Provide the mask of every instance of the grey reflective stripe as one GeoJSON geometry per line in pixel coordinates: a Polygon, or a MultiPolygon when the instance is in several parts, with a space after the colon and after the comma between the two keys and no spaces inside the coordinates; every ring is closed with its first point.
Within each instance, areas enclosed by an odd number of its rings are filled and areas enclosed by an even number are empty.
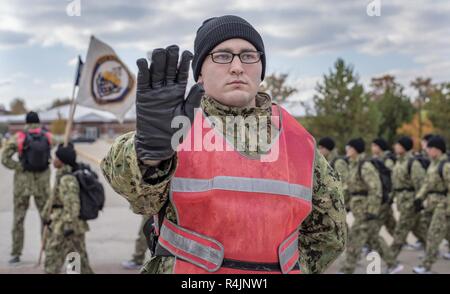
{"type": "MultiPolygon", "coordinates": [[[[292,244],[288,246],[285,251],[281,253],[280,257],[279,257],[282,268],[286,265],[295,254],[298,250],[298,240],[292,242],[292,244]]],[[[295,262],[294,265],[295,267],[295,262]]]]}
{"type": "Polygon", "coordinates": [[[268,179],[252,178],[222,176],[218,176],[211,179],[197,179],[174,177],[171,182],[171,188],[172,192],[203,192],[216,189],[233,191],[248,192],[263,193],[276,194],[300,198],[311,202],[312,192],[310,188],[297,184],[292,184],[284,181],[268,179]]]}
{"type": "Polygon", "coordinates": [[[281,270],[283,273],[287,273],[293,269],[291,268],[294,268],[298,261],[298,259],[295,263],[294,261],[291,266],[285,270],[284,268],[286,264],[288,264],[291,259],[298,251],[298,239],[297,232],[295,232],[292,234],[284,241],[282,243],[279,247],[279,259],[281,270]],[[289,246],[283,251],[281,251],[282,246],[283,247],[285,243],[291,240],[294,235],[296,235],[296,236],[289,246]]]}
{"type": "MultiPolygon", "coordinates": [[[[170,252],[175,256],[188,261],[197,265],[209,271],[215,271],[221,266],[223,259],[224,254],[223,250],[218,250],[201,244],[195,241],[178,234],[166,226],[164,224],[161,228],[161,237],[165,240],[171,245],[181,250],[213,264],[217,266],[213,270],[209,269],[204,265],[194,261],[185,256],[178,254],[169,248],[160,243],[160,245],[170,252]]],[[[209,241],[216,243],[219,247],[224,248],[221,244],[214,240],[200,235],[196,233],[188,231],[178,226],[177,228],[200,237],[209,241]]]]}

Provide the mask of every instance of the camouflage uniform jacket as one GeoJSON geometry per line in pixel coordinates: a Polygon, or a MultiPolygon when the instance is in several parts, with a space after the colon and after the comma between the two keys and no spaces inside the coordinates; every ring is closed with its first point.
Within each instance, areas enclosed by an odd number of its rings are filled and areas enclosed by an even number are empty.
{"type": "Polygon", "coordinates": [[[428,167],[426,176],[422,186],[416,196],[416,199],[427,200],[427,207],[433,208],[437,205],[443,205],[447,207],[447,214],[450,215],[450,211],[448,203],[450,202],[450,163],[446,163],[443,168],[443,179],[439,174],[439,170],[438,170],[440,162],[448,159],[447,154],[442,154],[439,158],[432,160],[429,167],[428,167]],[[445,192],[446,190],[446,195],[440,194],[435,192],[445,192]]]}
{"type": "Polygon", "coordinates": [[[351,195],[352,201],[358,200],[364,208],[365,212],[378,215],[382,198],[382,184],[377,170],[367,159],[365,154],[361,153],[354,159],[350,159],[349,166],[349,174],[347,180],[347,184],[348,190],[351,195]],[[362,194],[367,193],[367,196],[362,194]]]}
{"type": "Polygon", "coordinates": [[[411,171],[409,175],[408,170],[408,165],[409,161],[414,157],[411,151],[407,151],[404,155],[398,156],[395,164],[392,171],[392,187],[394,192],[397,192],[394,190],[409,189],[413,189],[417,192],[420,188],[425,177],[426,171],[418,161],[414,160],[411,166],[411,171]]]}
{"type": "Polygon", "coordinates": [[[65,164],[62,168],[58,169],[56,173],[55,184],[53,188],[51,197],[48,200],[44,208],[44,212],[48,213],[49,210],[51,215],[45,215],[44,219],[50,218],[51,221],[50,228],[55,234],[63,234],[64,230],[74,230],[74,234],[82,234],[89,230],[89,227],[86,221],[79,219],[80,207],[80,189],[78,181],[74,175],[72,175],[72,168],[65,164]]]}
{"type": "MultiPolygon", "coordinates": [[[[38,172],[24,171],[21,162],[14,159],[13,156],[18,153],[17,134],[14,134],[6,143],[3,150],[1,161],[4,166],[9,169],[14,170],[14,191],[15,195],[41,195],[45,194],[49,184],[50,168],[42,172],[38,172]]],[[[40,124],[27,124],[24,129],[24,131],[32,129],[39,128],[40,124]]]]}
{"type": "MultiPolygon", "coordinates": [[[[312,212],[304,221],[300,228],[299,246],[300,250],[300,261],[304,272],[315,273],[321,273],[339,256],[345,247],[347,236],[342,189],[336,175],[322,155],[316,149],[316,157],[314,171],[312,205],[312,212]]],[[[151,215],[157,214],[168,198],[170,181],[177,167],[177,157],[164,161],[157,167],[147,167],[141,164],[136,155],[134,144],[134,132],[130,132],[117,138],[106,157],[102,160],[101,168],[105,177],[115,191],[127,199],[130,203],[133,211],[138,214],[151,215]]],[[[207,116],[213,115],[225,119],[225,116],[234,116],[241,115],[245,117],[249,115],[260,116],[271,116],[271,101],[268,95],[259,93],[256,102],[257,107],[239,108],[225,106],[206,96],[202,99],[201,107],[207,116]]],[[[176,222],[176,218],[173,207],[169,203],[165,216],[170,220],[176,222]]],[[[159,268],[158,272],[164,272],[167,270],[159,268]]],[[[251,129],[256,126],[246,126],[251,129]]],[[[225,136],[229,135],[225,129],[225,136]]],[[[170,272],[170,264],[167,271],[170,272]]]]}

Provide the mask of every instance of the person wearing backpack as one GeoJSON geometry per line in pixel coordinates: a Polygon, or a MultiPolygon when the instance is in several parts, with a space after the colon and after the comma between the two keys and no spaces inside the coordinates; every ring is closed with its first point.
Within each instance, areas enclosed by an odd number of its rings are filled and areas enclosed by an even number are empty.
{"type": "Polygon", "coordinates": [[[46,224],[49,226],[49,235],[45,245],[45,272],[49,274],[55,274],[59,273],[67,255],[72,252],[78,253],[80,257],[80,274],[90,274],[94,271],[90,268],[85,242],[85,234],[89,229],[87,222],[80,218],[80,185],[76,177],[72,172],[78,168],[76,161],[76,152],[72,144],[68,144],[65,148],[61,143],[55,153],[53,165],[57,170],[52,195],[47,202],[44,211],[50,213],[44,216],[46,224]]]}
{"type": "MultiPolygon", "coordinates": [[[[389,146],[387,142],[382,138],[377,138],[372,141],[371,148],[372,154],[372,158],[376,159],[381,160],[386,167],[387,167],[391,173],[395,163],[395,155],[389,150],[389,146]]],[[[382,203],[380,210],[380,214],[379,218],[382,227],[384,225],[390,235],[393,236],[395,231],[396,223],[392,207],[393,200],[391,192],[388,199],[382,203]]]]}
{"type": "Polygon", "coordinates": [[[422,186],[415,198],[414,205],[419,208],[424,207],[424,211],[425,217],[422,219],[427,222],[428,231],[426,237],[425,256],[422,262],[419,266],[414,267],[413,272],[420,274],[431,273],[431,269],[437,258],[439,253],[439,246],[448,232],[448,228],[450,225],[450,219],[448,209],[450,182],[450,163],[446,153],[446,147],[445,140],[441,137],[437,135],[428,140],[427,150],[431,163],[427,171],[426,177],[422,186]]]}
{"type": "Polygon", "coordinates": [[[348,212],[349,208],[348,206],[349,200],[348,193],[345,191],[347,190],[345,186],[347,175],[348,177],[348,159],[344,156],[339,156],[337,149],[335,147],[335,143],[333,139],[329,137],[322,137],[318,142],[318,148],[319,152],[323,155],[330,165],[337,173],[343,185],[344,199],[346,206],[348,212]]]}
{"type": "Polygon", "coordinates": [[[363,246],[367,243],[373,250],[377,251],[388,266],[387,273],[394,273],[401,270],[400,265],[395,263],[389,248],[384,239],[379,235],[380,225],[378,221],[379,214],[382,201],[383,188],[380,176],[374,164],[366,157],[365,150],[365,142],[360,137],[349,141],[346,147],[346,153],[349,158],[349,174],[347,178],[347,184],[351,198],[350,203],[350,207],[354,217],[354,221],[350,229],[346,257],[344,263],[340,269],[341,273],[350,274],[354,272],[358,260],[359,260],[363,246]]]}
{"type": "Polygon", "coordinates": [[[30,111],[26,116],[26,125],[23,131],[18,132],[8,140],[2,153],[2,163],[5,167],[14,171],[13,197],[14,205],[12,237],[12,247],[10,264],[16,264],[20,261],[20,257],[22,253],[24,240],[24,220],[28,209],[31,195],[33,196],[37,208],[42,219],[43,208],[50,193],[50,173],[49,164],[51,159],[50,154],[52,143],[52,137],[51,133],[41,128],[38,113],[30,111]],[[13,159],[14,154],[18,154],[19,161],[13,159]]]}
{"type": "Polygon", "coordinates": [[[413,142],[410,137],[404,136],[398,139],[394,147],[397,159],[393,169],[392,177],[393,193],[393,198],[396,202],[397,208],[399,212],[399,217],[393,237],[393,241],[391,249],[395,258],[398,256],[407,239],[408,233],[411,231],[420,239],[421,234],[418,233],[417,229],[420,216],[415,209],[414,204],[414,199],[415,195],[419,190],[425,178],[426,170],[422,165],[420,161],[415,159],[412,153],[413,142]]]}

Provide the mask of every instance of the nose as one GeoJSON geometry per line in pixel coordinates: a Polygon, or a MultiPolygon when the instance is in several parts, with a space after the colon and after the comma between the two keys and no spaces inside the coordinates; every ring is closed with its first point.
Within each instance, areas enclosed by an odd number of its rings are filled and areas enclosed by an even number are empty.
{"type": "Polygon", "coordinates": [[[230,69],[229,69],[231,74],[240,76],[244,71],[243,65],[238,56],[235,56],[233,60],[230,65],[230,69]]]}

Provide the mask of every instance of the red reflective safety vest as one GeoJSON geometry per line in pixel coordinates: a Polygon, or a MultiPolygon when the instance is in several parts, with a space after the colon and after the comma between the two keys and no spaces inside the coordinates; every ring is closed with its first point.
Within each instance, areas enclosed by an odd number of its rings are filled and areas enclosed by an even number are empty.
{"type": "Polygon", "coordinates": [[[170,193],[170,200],[177,213],[177,224],[164,220],[159,233],[159,244],[176,257],[173,273],[216,273],[220,274],[241,273],[300,273],[298,240],[299,228],[301,224],[311,211],[311,205],[315,143],[313,137],[290,115],[282,107],[272,106],[272,116],[278,117],[274,122],[277,126],[281,125],[279,136],[271,148],[280,148],[276,160],[265,160],[248,158],[231,147],[222,151],[187,151],[186,147],[191,143],[198,126],[202,126],[202,138],[211,131],[220,136],[219,132],[211,128],[211,122],[201,111],[197,111],[192,128],[178,150],[178,167],[171,182],[170,193]]]}
{"type": "MultiPolygon", "coordinates": [[[[22,131],[19,131],[17,134],[17,143],[19,156],[22,155],[23,147],[26,137],[26,132],[22,131]]],[[[43,128],[37,128],[33,129],[29,129],[27,132],[32,134],[36,134],[41,133],[42,129],[43,128]]],[[[43,133],[47,138],[50,145],[51,147],[52,141],[52,136],[50,132],[46,131],[43,132],[43,133]]]]}

